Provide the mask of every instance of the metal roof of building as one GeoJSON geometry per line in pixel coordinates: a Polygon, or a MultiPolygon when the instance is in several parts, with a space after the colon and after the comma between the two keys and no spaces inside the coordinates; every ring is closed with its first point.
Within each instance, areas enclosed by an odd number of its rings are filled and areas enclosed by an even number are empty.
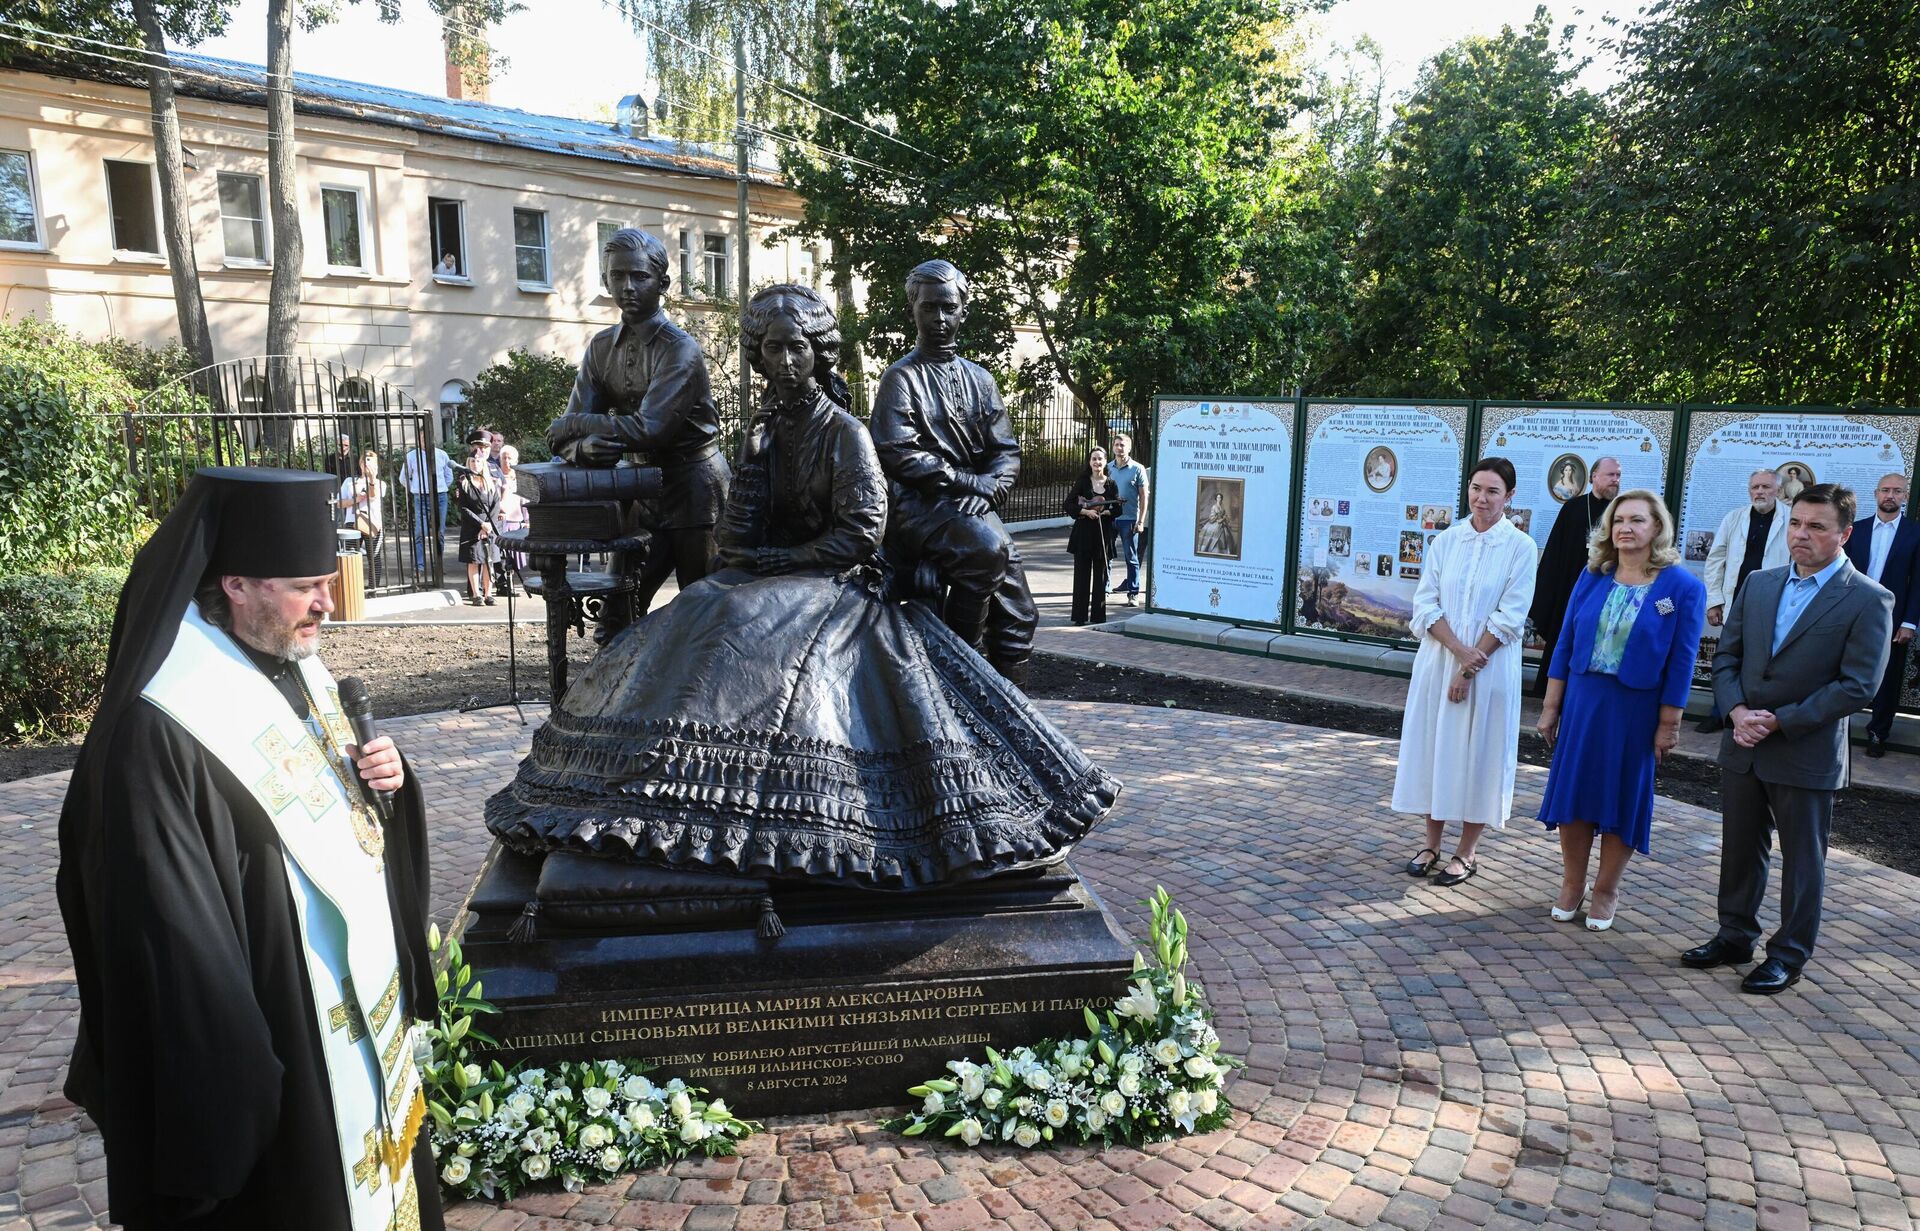
{"type": "MultiPolygon", "coordinates": [[[[609,123],[543,115],[480,101],[456,99],[313,74],[294,73],[295,110],[357,120],[508,147],[720,178],[732,178],[735,173],[731,148],[661,137],[636,137],[609,123]]],[[[187,95],[264,105],[267,74],[264,66],[191,53],[173,53],[173,62],[186,72],[176,75],[176,89],[187,95]],[[207,74],[233,83],[231,90],[195,74],[207,74]]],[[[783,182],[777,170],[758,159],[751,174],[756,182],[775,184],[783,182]]]]}

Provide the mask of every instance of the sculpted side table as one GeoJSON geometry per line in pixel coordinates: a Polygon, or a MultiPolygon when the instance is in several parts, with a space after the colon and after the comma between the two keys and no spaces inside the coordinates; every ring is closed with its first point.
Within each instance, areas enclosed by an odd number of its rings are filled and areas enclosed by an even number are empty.
{"type": "Polygon", "coordinates": [[[631,595],[648,545],[648,536],[635,532],[628,502],[656,499],[662,488],[660,471],[653,467],[587,467],[555,462],[523,465],[516,470],[520,493],[528,502],[529,524],[526,530],[500,535],[503,550],[525,553],[534,567],[547,612],[548,662],[551,703],[557,709],[566,691],[568,668],[566,639],[569,628],[584,637],[589,619],[596,625],[596,637],[603,642],[632,621],[631,595]],[[568,560],[587,554],[608,554],[611,562],[605,573],[567,569],[568,560]]]}

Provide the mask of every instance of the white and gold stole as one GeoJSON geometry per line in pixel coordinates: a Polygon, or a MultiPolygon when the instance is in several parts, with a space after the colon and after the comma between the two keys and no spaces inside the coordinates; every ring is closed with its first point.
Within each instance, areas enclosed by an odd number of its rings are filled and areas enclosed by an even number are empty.
{"type": "Polygon", "coordinates": [[[384,874],[384,839],[377,819],[359,797],[356,774],[342,751],[353,741],[331,676],[314,656],[297,664],[315,724],[310,729],[226,632],[208,623],[190,603],[170,654],[142,695],[180,724],[248,789],[278,831],[301,928],[305,961],[333,1105],[341,1171],[354,1231],[414,1231],[420,1222],[411,1153],[426,1109],[414,1055],[419,1027],[398,1010],[401,977],[384,874]]]}

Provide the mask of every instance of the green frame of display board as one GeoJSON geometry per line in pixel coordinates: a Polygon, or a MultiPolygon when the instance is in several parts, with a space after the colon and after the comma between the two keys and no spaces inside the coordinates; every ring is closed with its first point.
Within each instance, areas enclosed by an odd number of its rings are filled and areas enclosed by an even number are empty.
{"type": "MultiPolygon", "coordinates": [[[[1454,509],[1457,513],[1464,498],[1466,472],[1477,431],[1476,403],[1470,399],[1420,398],[1304,397],[1299,399],[1296,427],[1298,461],[1295,473],[1295,517],[1302,520],[1306,458],[1310,446],[1308,421],[1313,407],[1326,405],[1356,407],[1454,407],[1464,412],[1459,431],[1459,471],[1455,485],[1454,509]]],[[[1299,536],[1290,544],[1288,574],[1287,632],[1305,637],[1406,649],[1418,644],[1411,638],[1394,638],[1305,627],[1298,623],[1299,593],[1298,566],[1299,536]]]]}
{"type": "MultiPolygon", "coordinates": [[[[1154,459],[1157,474],[1161,459],[1164,405],[1169,402],[1202,402],[1255,403],[1290,407],[1292,418],[1289,427],[1291,444],[1288,479],[1290,486],[1298,484],[1302,450],[1301,446],[1302,398],[1287,396],[1268,397],[1244,395],[1170,393],[1155,395],[1151,398],[1154,459]]],[[[1282,596],[1286,599],[1286,619],[1276,622],[1260,622],[1227,618],[1212,612],[1199,612],[1157,605],[1154,599],[1159,589],[1152,571],[1159,536],[1150,529],[1145,552],[1140,562],[1148,602],[1142,610],[1148,613],[1180,616],[1240,627],[1259,628],[1277,632],[1291,632],[1296,586],[1291,580],[1283,584],[1282,596]]],[[[1290,580],[1295,571],[1299,545],[1298,527],[1291,527],[1288,538],[1283,575],[1290,580]]],[[[1159,513],[1152,512],[1149,528],[1158,526],[1159,513]]],[[[1158,479],[1153,479],[1155,493],[1150,499],[1157,501],[1158,479]]]]}

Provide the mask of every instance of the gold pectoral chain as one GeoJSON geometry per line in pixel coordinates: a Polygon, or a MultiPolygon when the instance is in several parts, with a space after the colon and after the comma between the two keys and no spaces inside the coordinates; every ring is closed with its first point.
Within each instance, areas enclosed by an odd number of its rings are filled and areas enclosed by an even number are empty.
{"type": "Polygon", "coordinates": [[[309,728],[310,733],[317,727],[330,755],[327,759],[340,782],[349,803],[351,824],[355,838],[362,850],[375,859],[377,868],[383,867],[385,837],[378,820],[364,800],[357,785],[343,767],[354,764],[347,753],[345,741],[330,720],[334,715],[321,709],[302,672],[295,668],[290,669],[306,701],[313,721],[309,728]]]}

